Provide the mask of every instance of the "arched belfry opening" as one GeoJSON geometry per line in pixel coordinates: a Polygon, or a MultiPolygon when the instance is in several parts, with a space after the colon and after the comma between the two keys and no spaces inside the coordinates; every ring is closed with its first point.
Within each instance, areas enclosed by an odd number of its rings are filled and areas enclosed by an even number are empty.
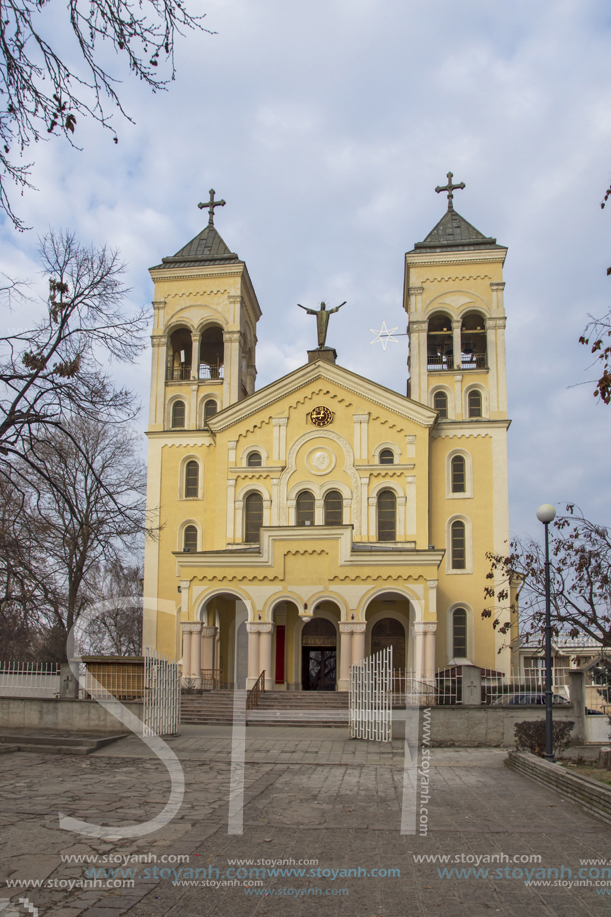
{"type": "Polygon", "coordinates": [[[472,311],[464,315],[461,326],[461,364],[463,369],[474,368],[487,368],[487,363],[485,319],[480,313],[472,311]]]}
{"type": "Polygon", "coordinates": [[[189,380],[191,376],[192,358],[192,338],[191,331],[187,328],[176,328],[169,337],[167,352],[167,378],[171,381],[189,380]]]}
{"type": "Polygon", "coordinates": [[[198,377],[201,379],[222,379],[224,366],[224,350],[223,329],[217,325],[206,326],[201,335],[200,344],[200,356],[198,377]]]}
{"type": "Polygon", "coordinates": [[[439,370],[452,370],[454,365],[452,319],[449,314],[442,312],[436,312],[429,318],[427,336],[427,358],[428,370],[432,371],[439,370]]]}

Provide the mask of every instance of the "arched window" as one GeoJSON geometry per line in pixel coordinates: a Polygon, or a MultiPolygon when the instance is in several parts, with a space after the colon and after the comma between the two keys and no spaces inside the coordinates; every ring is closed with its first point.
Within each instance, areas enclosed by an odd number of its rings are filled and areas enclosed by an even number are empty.
{"type": "Polygon", "coordinates": [[[218,406],[216,400],[210,399],[205,402],[204,407],[204,425],[207,425],[208,421],[212,417],[216,414],[218,410],[218,406]]]}
{"type": "Polygon", "coordinates": [[[453,653],[454,658],[467,658],[467,611],[463,608],[458,608],[454,610],[452,617],[452,631],[453,653]]]}
{"type": "Polygon", "coordinates": [[[297,496],[296,507],[296,521],[298,526],[307,526],[314,525],[315,513],[315,502],[314,495],[308,491],[303,491],[297,496]]]}
{"type": "Polygon", "coordinates": [[[328,526],[331,525],[339,525],[343,524],[343,498],[341,493],[333,490],[328,492],[325,496],[324,501],[324,524],[328,526]]]}
{"type": "Polygon", "coordinates": [[[466,493],[466,465],[464,457],[460,455],[454,455],[451,461],[451,489],[452,493],[466,493]]]}
{"type": "Polygon", "coordinates": [[[380,452],[379,459],[380,464],[394,464],[394,455],[393,451],[389,449],[385,449],[380,452]]]}
{"type": "Polygon", "coordinates": [[[184,530],[183,551],[192,553],[197,551],[197,531],[196,527],[192,525],[187,525],[184,530]]]}
{"type": "Polygon", "coordinates": [[[251,452],[248,457],[247,462],[248,467],[261,467],[262,463],[262,458],[260,453],[256,452],[251,452]]]}
{"type": "Polygon", "coordinates": [[[178,328],[170,336],[168,341],[167,356],[167,379],[177,381],[191,379],[192,349],[192,335],[190,329],[186,328],[178,328]]]}
{"type": "Polygon", "coordinates": [[[259,541],[259,537],[260,529],[263,523],[263,496],[259,493],[255,492],[248,495],[245,502],[245,542],[251,543],[255,543],[259,541]]]}
{"type": "Polygon", "coordinates": [[[451,565],[453,570],[461,570],[466,569],[466,540],[465,523],[460,520],[452,522],[451,531],[451,565]]]}
{"type": "Polygon", "coordinates": [[[468,414],[469,418],[475,418],[482,417],[482,396],[480,391],[475,389],[468,392],[468,414]]]}
{"type": "Polygon", "coordinates": [[[396,541],[396,496],[394,492],[390,490],[384,490],[379,494],[377,504],[378,526],[378,541],[396,541]]]}
{"type": "Polygon", "coordinates": [[[442,391],[437,391],[434,396],[434,408],[439,414],[439,418],[448,418],[448,401],[447,394],[442,391]]]}
{"type": "Polygon", "coordinates": [[[172,420],[171,422],[172,428],[185,428],[185,403],[182,401],[175,401],[172,406],[172,420]]]}
{"type": "Polygon", "coordinates": [[[192,461],[187,462],[185,470],[185,497],[198,497],[199,493],[199,466],[197,461],[192,460],[192,461]]]}
{"type": "Polygon", "coordinates": [[[200,341],[200,357],[198,371],[198,378],[203,379],[223,379],[224,348],[223,331],[221,327],[217,326],[208,326],[202,333],[200,341]]]}

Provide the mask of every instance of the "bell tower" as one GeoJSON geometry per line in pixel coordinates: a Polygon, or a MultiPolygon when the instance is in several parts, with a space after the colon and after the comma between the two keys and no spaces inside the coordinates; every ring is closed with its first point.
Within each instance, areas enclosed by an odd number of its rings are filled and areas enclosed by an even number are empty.
{"type": "Polygon", "coordinates": [[[464,188],[464,183],[452,185],[452,173],[448,173],[448,185],[434,189],[448,192],[448,210],[433,230],[406,255],[404,297],[404,306],[409,318],[409,397],[439,411],[439,420],[465,421],[507,418],[507,397],[504,330],[505,326],[503,267],[507,250],[490,237],[486,237],[453,209],[453,190],[464,188]]]}
{"type": "Polygon", "coordinates": [[[152,342],[152,367],[149,430],[205,430],[210,416],[252,394],[255,388],[256,371],[255,352],[257,340],[256,328],[261,312],[245,263],[229,249],[214,226],[214,209],[226,203],[215,199],[215,192],[211,189],[209,201],[198,206],[210,210],[207,227],[174,255],[162,258],[162,263],[149,270],[155,285],[152,342]]]}

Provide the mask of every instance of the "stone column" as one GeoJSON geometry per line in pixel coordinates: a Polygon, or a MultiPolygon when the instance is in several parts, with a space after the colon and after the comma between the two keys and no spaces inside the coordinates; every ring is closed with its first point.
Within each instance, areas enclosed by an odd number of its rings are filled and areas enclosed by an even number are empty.
{"type": "Polygon", "coordinates": [[[224,369],[223,392],[223,408],[235,403],[239,400],[240,353],[240,341],[241,333],[238,331],[223,331],[224,349],[224,369]]]}
{"type": "Polygon", "coordinates": [[[414,625],[414,657],[413,661],[414,667],[414,676],[417,682],[422,682],[424,679],[424,637],[426,625],[422,622],[416,622],[414,625]]]}
{"type": "Polygon", "coordinates": [[[365,657],[365,640],[366,624],[362,623],[363,624],[352,624],[352,664],[354,665],[362,661],[365,657]]]}
{"type": "Polygon", "coordinates": [[[182,629],[182,674],[183,682],[190,677],[191,671],[191,632],[190,625],[185,623],[181,625],[182,629]]]}
{"type": "Polygon", "coordinates": [[[213,679],[214,661],[214,644],[217,628],[214,626],[203,626],[201,637],[201,668],[205,670],[210,670],[206,677],[206,682],[203,687],[214,687],[213,679]],[[210,684],[206,683],[210,679],[210,684]]]}
{"type": "Polygon", "coordinates": [[[425,680],[430,683],[434,683],[435,675],[435,635],[437,627],[437,622],[432,623],[426,623],[424,626],[425,630],[424,663],[424,670],[425,680]]]}
{"type": "Polygon", "coordinates": [[[200,347],[201,337],[201,332],[192,332],[191,336],[192,338],[192,349],[191,372],[191,380],[199,380],[200,347]]]}
{"type": "Polygon", "coordinates": [[[461,354],[462,347],[461,332],[462,321],[459,319],[452,320],[453,342],[453,366],[457,369],[462,369],[461,354]]]}
{"type": "Polygon", "coordinates": [[[274,675],[272,661],[272,647],[273,623],[258,624],[259,632],[259,674],[263,671],[265,671],[264,687],[267,692],[273,690],[274,684],[274,675]]]}
{"type": "Polygon", "coordinates": [[[201,635],[202,627],[201,623],[190,624],[191,636],[191,677],[196,688],[201,688],[201,635]]]}
{"type": "Polygon", "coordinates": [[[246,687],[249,689],[253,687],[257,680],[260,674],[259,663],[259,634],[258,625],[253,623],[247,623],[248,641],[248,674],[246,687]]]}
{"type": "Polygon", "coordinates": [[[337,684],[338,691],[347,691],[349,688],[349,669],[352,663],[352,642],[353,624],[340,623],[339,627],[340,635],[340,665],[338,685],[337,684]]]}

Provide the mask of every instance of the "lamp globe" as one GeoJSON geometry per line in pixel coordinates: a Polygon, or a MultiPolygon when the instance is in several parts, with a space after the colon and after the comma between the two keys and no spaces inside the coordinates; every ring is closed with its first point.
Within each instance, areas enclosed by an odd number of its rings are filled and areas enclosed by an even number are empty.
{"type": "Polygon", "coordinates": [[[539,521],[544,524],[551,523],[556,516],[556,511],[555,507],[549,504],[542,504],[538,509],[536,514],[539,521]]]}

